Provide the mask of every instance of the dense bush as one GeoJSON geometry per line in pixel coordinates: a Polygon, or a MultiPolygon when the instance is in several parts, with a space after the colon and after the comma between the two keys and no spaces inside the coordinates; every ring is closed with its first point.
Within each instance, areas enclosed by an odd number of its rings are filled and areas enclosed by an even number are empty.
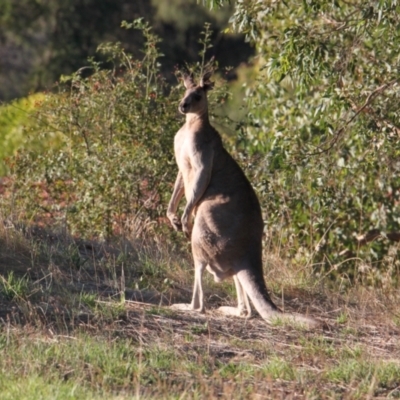
{"type": "Polygon", "coordinates": [[[132,228],[144,225],[134,223],[139,218],[154,221],[164,212],[165,197],[170,191],[169,187],[175,167],[172,157],[172,139],[180,123],[177,117],[177,91],[173,88],[166,96],[166,87],[158,72],[158,61],[157,38],[146,24],[136,20],[135,25],[125,24],[127,28],[133,27],[141,29],[147,40],[143,60],[135,60],[117,44],[103,44],[98,50],[107,55],[115,67],[111,70],[103,70],[95,60],[90,60],[89,66],[81,69],[71,76],[61,76],[57,94],[47,95],[37,109],[37,123],[26,134],[40,135],[43,141],[55,133],[62,136],[62,144],[45,152],[26,152],[20,155],[15,166],[16,197],[28,216],[64,220],[73,232],[85,236],[108,236],[130,224],[132,228]]]}

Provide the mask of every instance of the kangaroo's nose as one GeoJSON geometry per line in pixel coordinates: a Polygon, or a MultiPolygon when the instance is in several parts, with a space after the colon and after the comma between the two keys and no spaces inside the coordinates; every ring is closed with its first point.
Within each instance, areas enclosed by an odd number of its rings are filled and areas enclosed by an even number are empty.
{"type": "Polygon", "coordinates": [[[185,113],[187,112],[189,107],[189,103],[188,103],[184,101],[182,101],[179,106],[179,110],[181,113],[185,113]]]}

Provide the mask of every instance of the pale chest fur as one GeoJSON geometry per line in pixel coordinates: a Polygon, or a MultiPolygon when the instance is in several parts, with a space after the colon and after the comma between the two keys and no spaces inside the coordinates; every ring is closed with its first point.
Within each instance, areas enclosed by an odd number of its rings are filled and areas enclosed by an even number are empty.
{"type": "Polygon", "coordinates": [[[185,193],[185,197],[188,198],[190,193],[192,190],[192,185],[194,182],[194,176],[195,172],[192,160],[193,157],[197,155],[194,154],[195,144],[195,135],[184,125],[177,133],[174,140],[174,149],[176,161],[180,172],[181,172],[184,181],[185,193]]]}
{"type": "Polygon", "coordinates": [[[182,173],[186,170],[191,168],[190,163],[190,157],[189,153],[190,147],[190,131],[189,133],[184,125],[176,134],[174,140],[174,148],[175,158],[179,169],[182,173]]]}

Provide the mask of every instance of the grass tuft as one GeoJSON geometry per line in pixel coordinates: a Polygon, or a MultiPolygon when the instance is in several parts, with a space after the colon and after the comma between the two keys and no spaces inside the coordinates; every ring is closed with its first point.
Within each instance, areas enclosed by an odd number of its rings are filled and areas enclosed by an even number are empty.
{"type": "Polygon", "coordinates": [[[0,275],[0,292],[7,300],[22,299],[26,299],[28,296],[30,291],[29,288],[29,280],[26,276],[20,277],[16,277],[13,271],[9,271],[6,278],[0,275]]]}

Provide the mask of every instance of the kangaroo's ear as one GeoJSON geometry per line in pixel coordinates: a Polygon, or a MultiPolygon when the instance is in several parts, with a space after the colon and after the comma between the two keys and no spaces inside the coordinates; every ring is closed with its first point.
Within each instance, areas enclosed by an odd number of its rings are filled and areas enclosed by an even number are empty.
{"type": "Polygon", "coordinates": [[[211,82],[210,79],[213,73],[213,71],[210,67],[210,69],[207,69],[205,73],[203,75],[200,81],[200,87],[201,87],[205,90],[211,90],[214,86],[214,82],[211,82]]]}
{"type": "Polygon", "coordinates": [[[185,88],[188,89],[195,87],[196,85],[194,81],[193,76],[192,74],[184,74],[183,76],[183,80],[185,88]]]}
{"type": "Polygon", "coordinates": [[[200,85],[203,89],[203,90],[208,91],[213,89],[215,84],[214,82],[209,81],[207,82],[206,82],[200,85]]]}

